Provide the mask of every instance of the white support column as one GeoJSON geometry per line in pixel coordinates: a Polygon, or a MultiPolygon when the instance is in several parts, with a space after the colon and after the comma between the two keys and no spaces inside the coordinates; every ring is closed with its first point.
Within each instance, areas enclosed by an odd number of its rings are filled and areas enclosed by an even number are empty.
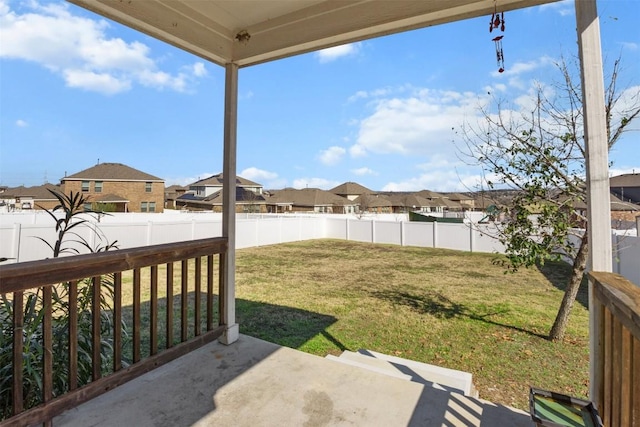
{"type": "MultiPolygon", "coordinates": [[[[587,206],[589,250],[588,264],[593,271],[612,272],[611,225],[608,166],[608,141],[606,126],[603,70],[599,23],[596,4],[596,0],[576,0],[575,3],[582,86],[586,159],[587,206]]],[[[601,368],[603,360],[601,327],[602,319],[602,310],[593,297],[592,283],[589,284],[590,314],[590,399],[597,404],[600,399],[603,381],[601,368]]]]}
{"type": "Polygon", "coordinates": [[[224,144],[223,177],[223,208],[222,233],[228,240],[228,249],[224,257],[223,296],[224,306],[222,316],[223,321],[226,326],[226,330],[220,338],[220,342],[229,345],[236,341],[239,336],[239,328],[235,318],[235,253],[236,231],[236,183],[237,115],[238,93],[238,64],[231,63],[226,65],[225,86],[224,144]]]}

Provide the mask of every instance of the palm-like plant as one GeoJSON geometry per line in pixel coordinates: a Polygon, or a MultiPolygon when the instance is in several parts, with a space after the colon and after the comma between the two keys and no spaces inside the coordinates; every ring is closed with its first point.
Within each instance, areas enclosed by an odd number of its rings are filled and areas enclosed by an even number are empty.
{"type": "MultiPolygon", "coordinates": [[[[42,400],[43,332],[43,303],[41,290],[27,294],[24,307],[16,307],[13,301],[4,294],[0,298],[0,420],[11,416],[12,406],[13,354],[12,350],[13,334],[12,320],[14,309],[24,309],[23,348],[23,397],[26,408],[38,405],[42,400]]],[[[78,361],[77,384],[81,386],[91,381],[92,367],[92,320],[91,311],[93,295],[93,282],[91,278],[78,281],[77,307],[70,307],[68,298],[70,283],[63,283],[52,286],[53,372],[53,395],[59,395],[69,390],[69,357],[68,350],[70,309],[78,312],[78,361]]],[[[58,239],[52,244],[40,238],[52,251],[54,258],[64,254],[79,254],[82,247],[91,253],[95,253],[117,248],[117,241],[104,244],[104,236],[90,220],[94,211],[86,209],[87,199],[80,193],[71,192],[67,195],[56,191],[49,190],[59,202],[51,211],[46,211],[54,220],[58,239]],[[89,227],[99,240],[98,246],[91,246],[88,241],[77,232],[81,226],[89,227]],[[56,211],[62,211],[62,216],[56,215],[56,211]]],[[[100,318],[101,340],[101,368],[105,373],[113,364],[113,330],[112,303],[114,294],[113,275],[105,275],[101,281],[101,314],[100,318]]],[[[122,329],[126,337],[124,324],[122,329]]]]}

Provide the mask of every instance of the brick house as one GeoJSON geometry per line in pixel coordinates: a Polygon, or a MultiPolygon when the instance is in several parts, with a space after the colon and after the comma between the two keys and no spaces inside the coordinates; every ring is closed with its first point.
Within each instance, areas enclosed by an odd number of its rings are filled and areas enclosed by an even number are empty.
{"type": "Polygon", "coordinates": [[[164,180],[157,177],[119,163],[100,163],[90,168],[66,177],[61,180],[65,193],[74,192],[80,192],[86,196],[94,209],[99,210],[113,210],[117,212],[163,212],[165,195],[164,180]]]}

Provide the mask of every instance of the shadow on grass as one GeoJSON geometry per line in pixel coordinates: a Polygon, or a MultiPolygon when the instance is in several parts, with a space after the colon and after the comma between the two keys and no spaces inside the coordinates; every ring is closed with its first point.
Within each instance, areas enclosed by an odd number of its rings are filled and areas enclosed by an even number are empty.
{"type": "Polygon", "coordinates": [[[431,291],[421,294],[412,294],[407,292],[397,291],[379,291],[371,293],[373,296],[390,302],[394,304],[407,306],[419,313],[431,315],[440,319],[449,319],[463,317],[489,324],[506,328],[521,332],[544,339],[548,337],[542,334],[515,326],[502,323],[491,320],[490,316],[507,313],[509,309],[498,309],[491,312],[477,313],[466,305],[454,302],[440,293],[431,291]]]}
{"type": "MultiPolygon", "coordinates": [[[[571,275],[572,267],[570,264],[560,261],[548,262],[545,265],[537,267],[538,269],[552,285],[564,293],[571,275]]],[[[582,280],[578,293],[576,297],[576,301],[581,304],[584,308],[589,309],[588,294],[588,281],[586,275],[585,275],[582,280]]]]}
{"type": "MultiPolygon", "coordinates": [[[[319,334],[342,350],[348,349],[325,329],[338,320],[332,316],[289,307],[236,298],[236,320],[240,327],[241,333],[279,345],[297,349],[319,334]]],[[[123,310],[123,363],[131,364],[133,351],[131,337],[133,322],[133,306],[125,306],[123,310]]],[[[150,356],[151,316],[151,308],[150,301],[141,303],[141,358],[150,356]]],[[[158,298],[157,331],[156,329],[159,351],[166,349],[167,323],[167,298],[158,298]]],[[[181,342],[182,323],[181,306],[182,296],[177,294],[173,299],[173,346],[181,342]]],[[[195,292],[191,291],[187,296],[186,339],[195,337],[195,292]]],[[[199,321],[201,333],[206,331],[207,312],[206,307],[206,293],[202,292],[200,299],[200,314],[199,321]]],[[[214,328],[218,326],[218,297],[214,295],[212,301],[213,310],[212,315],[214,328]]]]}

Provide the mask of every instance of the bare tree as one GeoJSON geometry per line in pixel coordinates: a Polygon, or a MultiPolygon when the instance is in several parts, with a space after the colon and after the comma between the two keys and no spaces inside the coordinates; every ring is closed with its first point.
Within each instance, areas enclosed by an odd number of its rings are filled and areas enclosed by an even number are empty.
{"type": "MultiPolygon", "coordinates": [[[[500,186],[518,190],[508,213],[509,220],[500,228],[499,237],[506,247],[507,268],[511,271],[570,256],[573,260],[572,273],[565,289],[565,293],[554,323],[549,334],[550,340],[562,340],[569,316],[583,277],[588,256],[587,232],[588,220],[574,208],[577,202],[586,202],[585,167],[585,147],[583,129],[582,91],[579,78],[575,78],[576,61],[569,63],[563,58],[556,65],[562,77],[559,82],[549,86],[540,84],[536,87],[529,106],[518,111],[509,108],[504,102],[496,101],[494,113],[483,108],[481,122],[477,125],[464,125],[460,133],[465,144],[462,154],[493,176],[486,184],[491,188],[500,186]]],[[[620,57],[613,64],[605,92],[605,110],[609,150],[640,114],[640,85],[621,90],[617,86],[620,69],[620,57]]]]}

